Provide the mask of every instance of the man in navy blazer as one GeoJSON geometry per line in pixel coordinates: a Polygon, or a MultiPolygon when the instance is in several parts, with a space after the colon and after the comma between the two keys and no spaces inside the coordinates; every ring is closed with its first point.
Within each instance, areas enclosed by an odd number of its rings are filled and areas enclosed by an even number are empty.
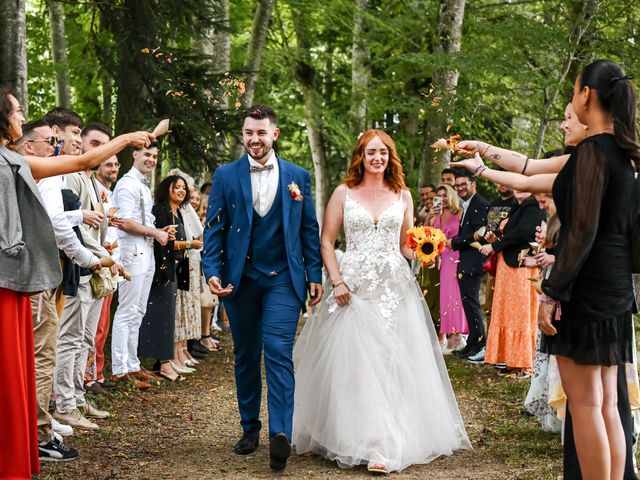
{"type": "Polygon", "coordinates": [[[233,449],[240,455],[252,453],[258,447],[261,422],[259,418],[262,386],[261,363],[263,349],[268,391],[267,397],[269,417],[270,465],[273,470],[283,470],[290,455],[294,393],[293,345],[301,308],[309,292],[312,306],[322,298],[319,228],[316,217],[309,173],[305,169],[279,158],[272,148],[279,135],[275,114],[270,108],[258,105],[246,110],[243,120],[243,143],[248,155],[216,169],[209,199],[204,237],[203,271],[212,293],[222,297],[229,317],[234,344],[236,385],[243,435],[233,449]]]}
{"type": "Polygon", "coordinates": [[[486,342],[483,314],[479,299],[480,286],[484,275],[483,264],[487,258],[470,245],[474,240],[474,233],[486,224],[486,218],[488,210],[488,203],[481,195],[476,192],[476,182],[466,171],[456,172],[455,187],[463,206],[463,214],[458,235],[450,240],[451,248],[460,252],[459,262],[457,266],[458,280],[463,308],[468,323],[469,333],[466,347],[459,351],[453,352],[458,356],[466,358],[476,355],[483,349],[486,342]]]}

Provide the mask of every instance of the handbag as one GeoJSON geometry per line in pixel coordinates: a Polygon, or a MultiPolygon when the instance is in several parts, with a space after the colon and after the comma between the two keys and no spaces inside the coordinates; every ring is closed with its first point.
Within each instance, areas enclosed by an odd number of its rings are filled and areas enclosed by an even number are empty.
{"type": "Polygon", "coordinates": [[[117,289],[117,279],[111,275],[110,269],[106,267],[102,267],[94,272],[93,273],[90,279],[90,284],[94,298],[104,298],[113,294],[117,289]]]}
{"type": "Polygon", "coordinates": [[[482,266],[485,272],[494,277],[496,276],[497,264],[497,254],[493,251],[484,262],[482,266]]]}

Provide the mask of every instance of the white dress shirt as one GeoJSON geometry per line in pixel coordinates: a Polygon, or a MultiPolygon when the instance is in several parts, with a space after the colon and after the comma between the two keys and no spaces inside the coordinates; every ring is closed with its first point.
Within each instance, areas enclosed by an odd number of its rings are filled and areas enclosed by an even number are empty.
{"type": "MultiPolygon", "coordinates": [[[[152,213],[153,201],[146,179],[143,174],[133,166],[117,183],[112,196],[113,206],[119,207],[118,217],[131,220],[151,228],[155,228],[155,218],[152,213]]],[[[121,238],[126,237],[130,234],[118,229],[118,236],[121,238]]]]}
{"type": "Polygon", "coordinates": [[[76,210],[66,211],[65,214],[66,215],[68,220],[72,227],[81,225],[84,221],[82,209],[80,209],[76,210]]]}
{"type": "MultiPolygon", "coordinates": [[[[272,150],[271,155],[264,165],[273,165],[272,169],[259,172],[250,173],[252,192],[253,205],[256,212],[262,217],[266,215],[273,205],[278,188],[279,176],[279,167],[275,151],[272,150]]],[[[250,166],[262,167],[264,166],[249,156],[248,158],[250,166]]]]}
{"type": "Polygon", "coordinates": [[[38,186],[45,207],[52,223],[57,246],[75,263],[83,267],[89,267],[100,261],[96,256],[83,246],[73,229],[64,210],[62,194],[60,190],[67,187],[63,176],[54,176],[43,179],[38,182],[38,186]]]}

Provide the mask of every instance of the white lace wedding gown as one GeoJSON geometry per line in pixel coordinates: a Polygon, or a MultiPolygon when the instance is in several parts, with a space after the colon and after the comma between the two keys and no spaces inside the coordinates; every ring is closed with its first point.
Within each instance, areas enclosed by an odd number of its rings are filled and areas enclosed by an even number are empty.
{"type": "Polygon", "coordinates": [[[399,471],[412,464],[427,463],[440,456],[452,454],[455,450],[471,448],[451,385],[429,311],[408,263],[399,250],[400,231],[404,215],[404,204],[401,197],[381,214],[376,225],[373,216],[347,194],[344,206],[344,225],[347,247],[340,265],[343,280],[352,288],[352,300],[348,306],[338,307],[331,292],[326,295],[317,311],[305,324],[294,350],[296,384],[293,429],[293,443],[298,454],[311,451],[336,462],[343,468],[370,463],[384,463],[389,471],[399,471]]]}

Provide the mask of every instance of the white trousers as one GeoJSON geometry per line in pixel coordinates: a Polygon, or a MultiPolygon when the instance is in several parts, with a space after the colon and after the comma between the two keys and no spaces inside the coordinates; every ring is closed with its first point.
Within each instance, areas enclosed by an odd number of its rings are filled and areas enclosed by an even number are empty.
{"type": "Polygon", "coordinates": [[[83,276],[76,296],[67,296],[58,332],[56,348],[56,364],[54,372],[54,390],[56,394],[56,409],[62,413],[68,413],[85,404],[84,376],[89,348],[94,344],[95,336],[102,306],[103,298],[93,298],[90,283],[83,276]]]}
{"type": "Polygon", "coordinates": [[[118,288],[118,306],[112,324],[112,371],[113,375],[119,376],[140,370],[140,364],[137,354],[139,333],[139,329],[146,311],[149,294],[151,287],[155,270],[153,247],[152,242],[147,242],[143,248],[130,249],[122,248],[122,263],[124,267],[131,275],[131,281],[121,281],[118,288]]]}

